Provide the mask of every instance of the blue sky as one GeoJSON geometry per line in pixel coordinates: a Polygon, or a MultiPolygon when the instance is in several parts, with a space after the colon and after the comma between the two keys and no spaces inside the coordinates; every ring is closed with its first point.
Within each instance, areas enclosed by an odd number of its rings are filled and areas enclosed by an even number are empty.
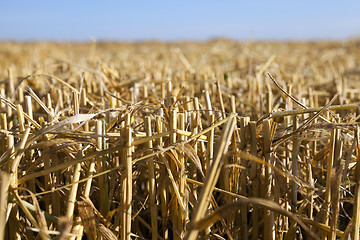
{"type": "Polygon", "coordinates": [[[282,0],[228,1],[199,0],[187,1],[120,1],[64,0],[60,1],[40,0],[1,0],[0,5],[0,40],[22,40],[90,41],[92,37],[98,40],[163,40],[167,41],[182,40],[204,40],[216,37],[225,37],[240,40],[245,40],[251,38],[257,40],[281,40],[346,39],[350,37],[360,36],[360,1],[307,0],[301,1],[282,0]]]}

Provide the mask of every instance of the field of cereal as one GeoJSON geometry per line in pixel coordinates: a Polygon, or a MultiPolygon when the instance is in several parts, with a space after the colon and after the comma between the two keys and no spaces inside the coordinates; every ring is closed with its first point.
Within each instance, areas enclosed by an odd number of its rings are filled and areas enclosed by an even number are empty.
{"type": "Polygon", "coordinates": [[[355,40],[340,42],[235,42],[223,39],[216,39],[207,42],[69,43],[24,43],[4,42],[0,43],[0,184],[0,239],[275,239],[358,239],[360,222],[360,133],[359,128],[360,72],[360,42],[355,40]]]}

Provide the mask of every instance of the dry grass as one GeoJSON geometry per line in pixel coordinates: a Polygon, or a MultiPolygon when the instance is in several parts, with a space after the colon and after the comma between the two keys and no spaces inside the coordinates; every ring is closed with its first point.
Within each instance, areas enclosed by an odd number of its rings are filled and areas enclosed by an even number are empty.
{"type": "Polygon", "coordinates": [[[239,43],[223,40],[216,40],[206,43],[28,43],[24,44],[5,42],[0,45],[0,136],[1,146],[0,169],[0,239],[199,239],[348,239],[359,239],[360,213],[360,146],[359,119],[360,43],[356,41],[309,43],[239,43]]]}

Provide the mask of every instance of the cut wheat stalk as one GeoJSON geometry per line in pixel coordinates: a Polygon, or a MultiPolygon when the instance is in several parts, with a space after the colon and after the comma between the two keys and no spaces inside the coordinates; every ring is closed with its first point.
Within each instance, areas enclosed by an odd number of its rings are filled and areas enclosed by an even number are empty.
{"type": "MultiPolygon", "coordinates": [[[[78,186],[79,185],[75,183],[78,182],[80,178],[81,168],[81,163],[77,163],[73,169],[73,177],[72,182],[74,183],[71,187],[71,188],[68,199],[68,203],[65,216],[69,219],[73,219],[77,195],[78,186]]],[[[80,226],[76,224],[76,225],[73,226],[73,233],[75,233],[79,230],[80,226]]]]}
{"type": "MultiPolygon", "coordinates": [[[[162,186],[159,190],[160,194],[161,212],[161,217],[162,221],[161,222],[163,227],[162,228],[163,237],[164,239],[168,239],[168,229],[167,225],[168,225],[166,220],[168,205],[168,193],[167,189],[166,184],[162,184],[162,186]]],[[[161,134],[163,130],[162,117],[157,115],[155,125],[156,123],[156,131],[160,134],[161,134]]],[[[163,146],[163,142],[162,138],[158,138],[157,141],[156,146],[162,148],[163,146]]],[[[161,172],[163,176],[165,172],[166,171],[164,167],[162,167],[162,171],[161,172]]],[[[166,177],[165,180],[166,182],[166,177]]]]}
{"type": "MultiPolygon", "coordinates": [[[[189,212],[188,208],[189,204],[189,193],[187,189],[188,188],[186,180],[187,178],[186,174],[187,160],[187,154],[184,152],[187,150],[183,149],[185,150],[179,152],[180,156],[179,155],[180,165],[180,177],[179,175],[180,180],[179,185],[180,191],[182,194],[182,199],[186,207],[185,212],[181,213],[181,220],[179,223],[180,236],[183,238],[187,228],[187,223],[189,220],[189,212]]],[[[186,117],[185,113],[179,113],[179,128],[183,130],[185,130],[185,117],[186,117]]],[[[186,141],[186,137],[181,135],[179,140],[184,142],[186,141]]]]}
{"type": "Polygon", "coordinates": [[[353,214],[353,219],[351,235],[352,239],[357,240],[359,239],[360,223],[360,129],[358,125],[356,128],[355,134],[356,152],[356,158],[357,164],[355,170],[355,182],[356,180],[355,190],[353,214]]]}
{"type": "MultiPolygon", "coordinates": [[[[199,122],[201,122],[201,120],[198,116],[198,113],[196,112],[192,112],[191,111],[190,116],[191,121],[190,126],[192,129],[192,135],[197,135],[199,131],[199,122]]],[[[197,179],[198,173],[197,175],[197,170],[198,172],[196,165],[193,163],[189,163],[190,171],[189,177],[195,179],[197,179]]],[[[192,145],[194,149],[194,151],[198,154],[199,151],[198,146],[199,148],[197,138],[192,145]]],[[[197,190],[195,189],[191,186],[191,191],[193,195],[197,200],[198,197],[197,190]]],[[[204,168],[205,163],[202,163],[202,167],[204,168]]],[[[183,129],[185,129],[185,126],[183,126],[183,129]]],[[[182,139],[185,140],[185,138],[182,139]]]]}
{"type": "MultiPolygon", "coordinates": [[[[85,198],[88,198],[90,196],[90,192],[92,184],[92,177],[95,173],[96,172],[95,168],[96,164],[95,165],[95,160],[91,160],[89,164],[88,176],[90,177],[86,182],[84,189],[84,193],[83,194],[85,198]]],[[[96,125],[96,133],[98,134],[102,134],[101,127],[99,126],[102,126],[99,120],[98,122],[97,120],[96,125]]],[[[101,143],[101,140],[99,140],[98,139],[97,144],[101,143]]],[[[101,149],[100,147],[98,144],[98,148],[101,149]]]]}
{"type": "MultiPolygon", "coordinates": [[[[258,164],[254,161],[253,160],[250,164],[250,168],[249,177],[252,182],[251,191],[251,196],[255,197],[259,197],[260,191],[260,180],[259,175],[260,177],[258,164]]],[[[253,120],[248,123],[249,135],[249,140],[250,148],[249,153],[253,155],[253,156],[257,156],[257,141],[256,128],[256,124],[253,120]]],[[[259,219],[260,215],[259,209],[255,206],[253,206],[253,213],[251,218],[252,228],[252,239],[258,239],[259,231],[259,219]]]]}
{"type": "Polygon", "coordinates": [[[206,107],[209,112],[208,111],[209,115],[213,114],[211,101],[210,98],[209,92],[208,90],[204,90],[205,97],[206,103],[206,107]]]}
{"type": "MultiPolygon", "coordinates": [[[[326,189],[324,201],[325,201],[325,207],[324,209],[325,213],[323,219],[323,223],[326,225],[330,224],[329,223],[329,219],[331,208],[330,209],[331,199],[331,174],[332,172],[335,159],[335,147],[337,142],[338,136],[338,130],[334,128],[331,132],[331,136],[329,144],[329,149],[330,147],[329,153],[326,170],[326,189]]],[[[323,234],[321,239],[327,239],[329,235],[327,234],[323,234]]]]}
{"type": "MultiPolygon", "coordinates": [[[[263,122],[263,129],[262,129],[264,145],[263,144],[264,157],[265,161],[271,165],[273,160],[270,156],[271,146],[271,123],[268,119],[263,122]]],[[[264,217],[264,235],[265,239],[274,239],[275,237],[274,214],[273,212],[269,210],[265,210],[264,217]]],[[[271,172],[272,172],[272,169],[266,166],[264,166],[264,172],[265,170],[264,179],[264,183],[263,196],[265,196],[265,198],[269,200],[273,200],[272,191],[273,180],[271,172]]]]}
{"type": "Polygon", "coordinates": [[[132,205],[132,146],[132,135],[131,120],[131,116],[128,112],[125,116],[125,128],[122,134],[125,135],[124,139],[126,147],[122,152],[121,160],[121,164],[124,168],[123,172],[122,181],[122,200],[121,205],[122,203],[121,212],[121,239],[130,240],[131,232],[132,205]]]}
{"type": "MultiPolygon", "coordinates": [[[[208,133],[207,150],[205,168],[205,175],[207,176],[209,173],[210,166],[213,164],[214,154],[214,136],[215,130],[214,128],[208,133]]],[[[211,232],[211,225],[206,229],[205,230],[205,239],[210,239],[209,233],[211,232]]],[[[215,117],[212,113],[212,115],[210,115],[210,122],[212,125],[215,121],[215,117]]],[[[211,206],[209,206],[209,211],[211,210],[211,206]]]]}
{"type": "MultiPolygon", "coordinates": [[[[173,217],[172,221],[173,227],[173,239],[180,239],[180,231],[179,222],[181,222],[181,215],[179,212],[179,202],[173,196],[174,200],[171,205],[171,210],[173,217]]],[[[170,165],[169,163],[172,178],[170,178],[172,183],[174,192],[173,195],[178,195],[177,199],[181,198],[180,195],[178,187],[177,187],[179,183],[175,181],[178,174],[178,169],[175,163],[175,161],[171,161],[171,157],[170,159],[170,165]]],[[[169,128],[171,130],[177,129],[177,113],[176,109],[172,109],[170,113],[170,117],[169,128]]],[[[174,131],[174,133],[170,134],[170,144],[175,144],[177,141],[177,135],[174,131]]],[[[174,151],[172,156],[176,159],[178,159],[178,152],[174,151]]],[[[186,208],[183,205],[182,209],[186,208]]]]}
{"type": "MultiPolygon", "coordinates": [[[[74,217],[74,213],[77,196],[78,189],[79,185],[75,182],[78,182],[80,178],[81,170],[81,163],[79,163],[74,166],[73,173],[73,177],[72,182],[74,183],[71,187],[70,194],[69,192],[68,204],[66,212],[66,217],[69,219],[74,219],[74,225],[73,223],[72,233],[82,235],[83,231],[83,226],[80,221],[80,217],[74,217]]],[[[74,108],[73,110],[75,115],[79,115],[80,110],[79,95],[77,92],[73,92],[73,96],[74,108]]],[[[80,151],[77,152],[77,157],[79,157],[83,156],[83,152],[81,151],[82,145],[83,144],[79,144],[80,151]]],[[[52,121],[54,115],[53,115],[51,111],[50,112],[49,117],[52,121]]],[[[70,238],[75,240],[75,237],[70,238]]],[[[47,170],[46,168],[45,171],[47,170]]]]}
{"type": "MultiPolygon", "coordinates": [[[[248,140],[246,137],[249,132],[249,124],[250,118],[246,117],[241,117],[240,120],[240,151],[245,151],[247,147],[249,138],[248,140]]],[[[248,231],[247,214],[248,210],[246,205],[245,205],[240,208],[241,223],[241,238],[244,239],[248,239],[248,231]]],[[[246,182],[249,172],[244,170],[240,172],[240,177],[239,192],[241,195],[245,196],[247,195],[246,182]]],[[[240,162],[241,166],[245,169],[247,169],[247,161],[241,158],[240,162]]],[[[253,165],[251,171],[255,171],[257,170],[253,167],[257,168],[253,165]]],[[[233,150],[236,151],[236,149],[233,150]]]]}
{"type": "MultiPolygon", "coordinates": [[[[153,240],[158,239],[158,213],[156,199],[157,195],[156,178],[154,159],[150,158],[148,161],[149,183],[149,195],[150,195],[149,199],[151,215],[151,226],[152,238],[153,240]]],[[[152,135],[151,117],[147,116],[145,118],[145,128],[146,134],[148,137],[152,135]]],[[[149,150],[153,148],[152,140],[151,140],[147,142],[146,146],[149,150]]]]}
{"type": "MultiPolygon", "coordinates": [[[[193,103],[194,109],[196,114],[195,114],[192,116],[197,118],[192,118],[193,122],[193,126],[192,127],[193,131],[192,132],[196,135],[195,131],[196,132],[198,132],[203,130],[203,125],[201,120],[201,116],[199,99],[196,97],[193,98],[193,103]]],[[[203,141],[199,141],[199,143],[195,142],[196,146],[198,146],[200,151],[203,153],[203,159],[206,159],[206,151],[205,144],[203,141]]],[[[206,164],[207,163],[203,162],[203,168],[206,169],[206,164]]],[[[203,140],[203,138],[201,136],[197,139],[199,140],[203,140]]]]}
{"type": "MultiPolygon", "coordinates": [[[[12,103],[12,102],[5,98],[1,95],[0,94],[0,98],[2,102],[6,103],[7,109],[7,117],[12,116],[12,109],[15,110],[16,110],[16,105],[12,103]]],[[[28,114],[24,113],[23,112],[24,118],[25,118],[33,124],[37,129],[41,129],[41,126],[35,121],[30,117],[29,116],[28,114]]],[[[10,124],[9,122],[8,124],[10,124]]]]}
{"type": "MultiPolygon", "coordinates": [[[[11,203],[8,203],[7,210],[7,219],[9,219],[8,224],[8,237],[11,239],[21,239],[18,226],[17,225],[19,221],[19,211],[18,206],[11,203]]],[[[7,172],[8,172],[12,174],[10,178],[10,187],[15,188],[17,187],[18,181],[18,172],[16,167],[21,159],[14,156],[13,155],[10,159],[10,164],[9,162],[7,168],[7,172]],[[11,163],[15,163],[14,165],[14,169],[12,169],[11,163]],[[13,174],[12,171],[13,170],[14,170],[13,174]]],[[[12,135],[8,135],[7,138],[7,147],[9,152],[10,150],[10,154],[15,152],[14,143],[14,136],[12,135]]],[[[17,192],[14,193],[17,194],[17,192]]]]}
{"type": "Polygon", "coordinates": [[[217,96],[218,94],[220,104],[223,117],[223,118],[227,117],[225,115],[226,110],[225,112],[225,108],[224,103],[221,90],[219,82],[216,82],[217,92],[217,96]]]}
{"type": "MultiPolygon", "coordinates": [[[[292,164],[292,168],[291,166],[293,176],[297,177],[298,175],[298,166],[299,150],[300,144],[299,140],[297,136],[294,136],[292,142],[293,142],[292,157],[292,161],[291,159],[292,164]]],[[[291,196],[292,206],[292,210],[295,214],[297,211],[297,197],[298,187],[296,183],[294,181],[292,184],[291,196]]],[[[293,117],[293,131],[296,131],[298,127],[298,119],[296,115],[294,116],[293,117]]]]}
{"type": "Polygon", "coordinates": [[[15,89],[14,84],[15,79],[14,72],[14,67],[11,67],[7,69],[8,75],[7,82],[8,80],[7,85],[7,92],[8,96],[11,96],[9,97],[14,98],[15,89]]]}
{"type": "Polygon", "coordinates": [[[5,239],[5,233],[6,221],[6,212],[8,195],[9,191],[10,181],[10,176],[6,173],[2,173],[0,176],[0,238],[1,240],[5,239]]]}
{"type": "MultiPolygon", "coordinates": [[[[109,204],[107,184],[107,174],[103,175],[98,178],[98,182],[100,186],[104,186],[106,187],[101,188],[99,192],[100,196],[100,203],[101,201],[100,213],[104,216],[106,216],[108,212],[109,208],[109,204]]],[[[106,171],[107,167],[106,168],[107,162],[106,155],[102,155],[96,162],[98,171],[101,172],[106,171]]],[[[104,131],[105,131],[105,128],[103,120],[101,120],[96,122],[96,133],[99,135],[106,135],[104,131]]],[[[104,138],[102,137],[98,137],[97,140],[97,146],[100,151],[104,149],[106,149],[106,143],[104,138]]]]}
{"type": "MultiPolygon", "coordinates": [[[[210,167],[212,164],[214,157],[214,140],[215,128],[212,128],[211,131],[209,131],[207,139],[208,139],[207,144],[207,155],[205,167],[206,175],[208,174],[208,171],[210,167]]],[[[210,115],[210,121],[211,125],[214,124],[215,120],[215,116],[214,115],[210,115]]]]}
{"type": "Polygon", "coordinates": [[[339,215],[340,195],[340,188],[342,176],[344,168],[344,165],[341,165],[335,170],[335,174],[332,175],[332,190],[331,194],[332,194],[331,208],[332,212],[330,222],[330,231],[329,238],[327,239],[335,240],[337,237],[336,233],[339,215]]]}

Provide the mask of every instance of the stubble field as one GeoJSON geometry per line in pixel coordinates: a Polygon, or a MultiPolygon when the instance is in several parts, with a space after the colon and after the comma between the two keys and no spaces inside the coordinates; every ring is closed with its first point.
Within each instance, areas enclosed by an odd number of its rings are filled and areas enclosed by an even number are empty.
{"type": "Polygon", "coordinates": [[[358,239],[360,222],[360,133],[359,129],[360,71],[360,42],[355,40],[340,42],[235,42],[222,39],[202,43],[190,42],[168,43],[155,42],[129,43],[23,43],[1,42],[0,47],[0,239],[251,239],[358,239]]]}

